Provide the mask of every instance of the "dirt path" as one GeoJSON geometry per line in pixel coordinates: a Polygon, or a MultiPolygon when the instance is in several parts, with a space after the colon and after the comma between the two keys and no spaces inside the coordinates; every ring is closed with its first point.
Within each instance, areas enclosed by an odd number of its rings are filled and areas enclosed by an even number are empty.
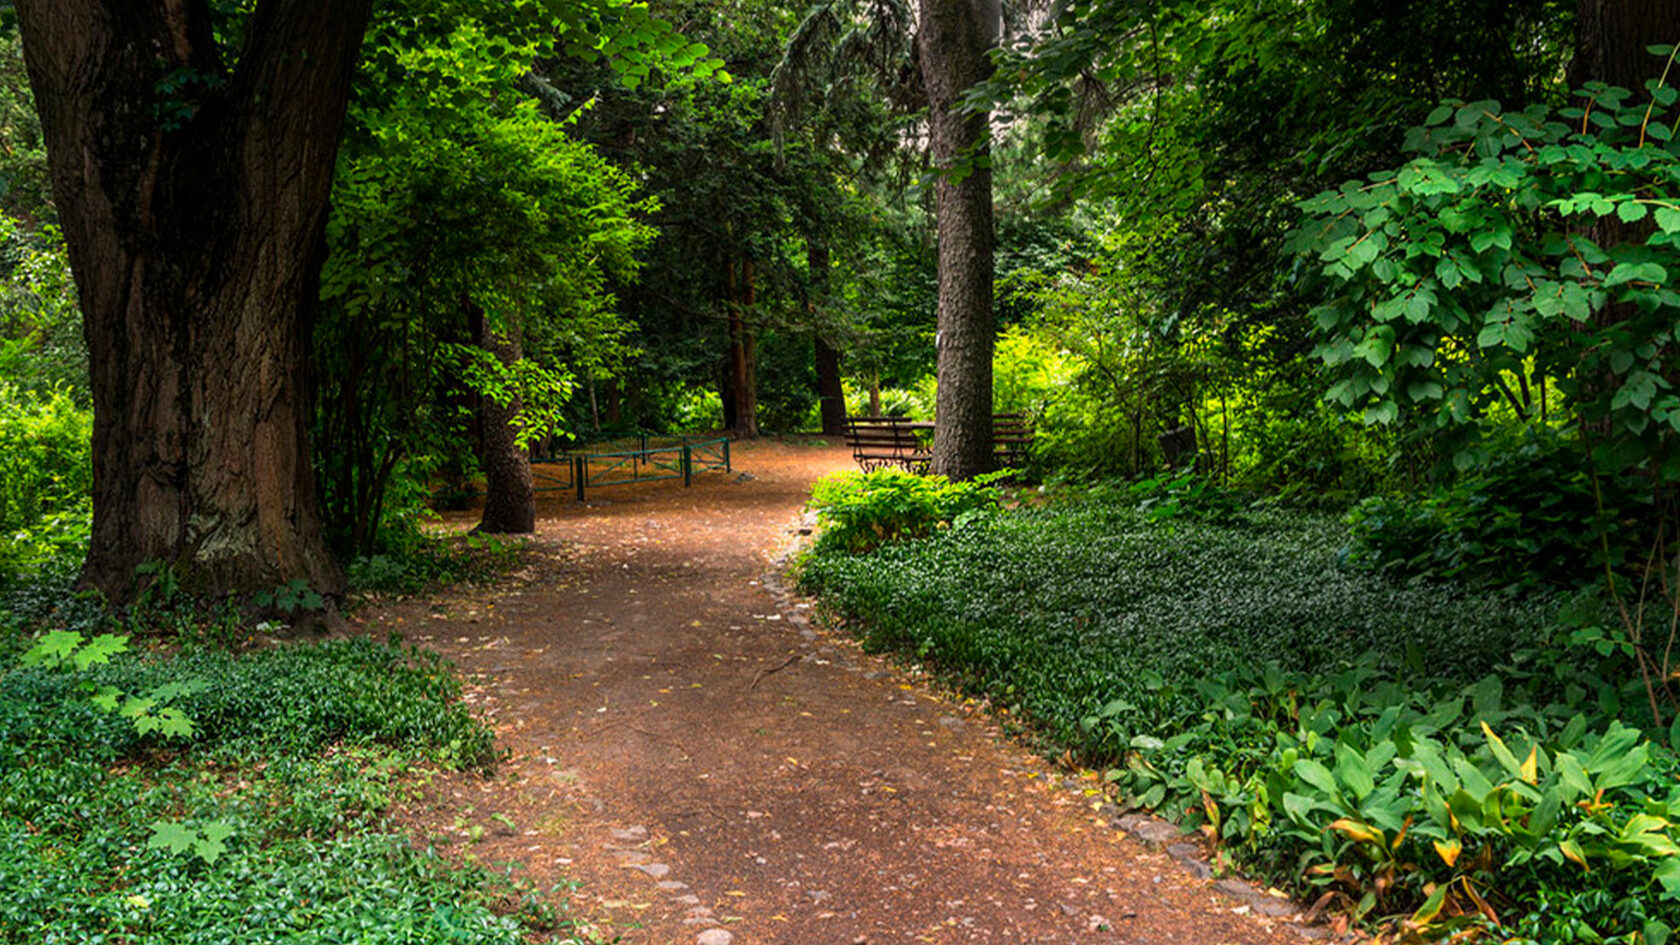
{"type": "Polygon", "coordinates": [[[986,716],[940,696],[840,637],[809,626],[800,604],[766,583],[774,555],[786,544],[814,477],[851,466],[845,450],[766,441],[737,447],[734,473],[701,475],[692,490],[665,483],[600,492],[600,503],[544,502],[534,563],[511,586],[402,603],[363,616],[364,630],[397,633],[454,658],[512,756],[496,780],[461,777],[438,786],[440,803],[423,826],[435,838],[484,861],[518,861],[542,888],[574,879],[573,909],[631,943],[1200,943],[1300,943],[1291,920],[1263,917],[1252,901],[1231,898],[1159,851],[1104,823],[1089,790],[998,735],[986,716]]]}

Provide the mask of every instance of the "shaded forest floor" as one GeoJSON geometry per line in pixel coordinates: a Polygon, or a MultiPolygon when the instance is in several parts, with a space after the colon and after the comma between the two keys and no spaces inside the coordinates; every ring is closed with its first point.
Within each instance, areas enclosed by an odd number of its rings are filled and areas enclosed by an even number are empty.
{"type": "Polygon", "coordinates": [[[1266,916],[1268,901],[1232,896],[1170,854],[1110,826],[1094,782],[1062,772],[1001,735],[989,717],[807,620],[808,606],[782,591],[775,562],[793,539],[813,480],[852,465],[848,451],[819,441],[764,441],[736,445],[734,472],[700,474],[691,490],[669,482],[601,490],[582,506],[563,493],[545,498],[524,570],[495,588],[461,588],[371,609],[358,617],[359,630],[436,649],[455,661],[473,700],[511,755],[492,780],[462,774],[436,780],[407,816],[419,837],[484,862],[513,862],[542,891],[570,881],[572,913],[627,943],[1199,943],[1302,942],[1295,918],[1266,916]]]}

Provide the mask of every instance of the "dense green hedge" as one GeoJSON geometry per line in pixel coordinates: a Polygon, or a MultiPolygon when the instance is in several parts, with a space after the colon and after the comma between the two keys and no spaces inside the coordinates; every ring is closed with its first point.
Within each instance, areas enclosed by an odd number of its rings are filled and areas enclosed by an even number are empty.
{"type": "Polygon", "coordinates": [[[1680,788],[1668,731],[1651,739],[1628,727],[1647,721],[1638,691],[1618,653],[1560,646],[1552,630],[1564,601],[1540,593],[1472,591],[1450,583],[1405,582],[1340,565],[1347,529],[1330,517],[1273,510],[1251,511],[1188,495],[1139,496],[1117,490],[1078,502],[970,518],[962,526],[853,557],[827,544],[805,562],[802,579],[873,644],[911,654],[1027,722],[1051,745],[1104,768],[1123,797],[1211,831],[1225,851],[1313,898],[1367,921],[1388,917],[1434,934],[1486,920],[1480,902],[1522,940],[1663,942],[1680,922],[1680,788]]]}

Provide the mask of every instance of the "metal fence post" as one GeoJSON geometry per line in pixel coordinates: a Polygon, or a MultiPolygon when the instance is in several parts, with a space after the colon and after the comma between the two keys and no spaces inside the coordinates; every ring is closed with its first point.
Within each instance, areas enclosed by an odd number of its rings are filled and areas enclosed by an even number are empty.
{"type": "Polygon", "coordinates": [[[685,488],[691,486],[692,474],[692,461],[691,450],[686,441],[681,448],[680,459],[681,469],[685,488]]]}
{"type": "Polygon", "coordinates": [[[585,499],[585,482],[587,471],[587,459],[582,455],[578,455],[574,460],[574,477],[576,488],[577,500],[582,503],[585,499]]]}
{"type": "Polygon", "coordinates": [[[730,452],[730,440],[725,437],[722,441],[722,447],[723,459],[726,473],[732,471],[730,452]]]}

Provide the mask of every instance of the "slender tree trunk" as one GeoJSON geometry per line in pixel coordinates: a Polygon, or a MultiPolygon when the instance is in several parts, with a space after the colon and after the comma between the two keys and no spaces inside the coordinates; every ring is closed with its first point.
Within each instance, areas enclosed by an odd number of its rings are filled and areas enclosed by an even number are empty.
{"type": "Polygon", "coordinates": [[[93,535],[81,580],[120,602],[135,594],[135,568],[151,560],[167,563],[190,591],[208,594],[252,591],[299,579],[330,593],[343,589],[343,575],[325,547],[307,438],[311,412],[308,352],[324,247],[324,221],[346,100],[371,0],[261,0],[250,17],[237,69],[225,69],[213,38],[209,4],[171,0],[21,0],[16,4],[28,68],[48,148],[55,197],[79,292],[89,353],[94,419],[93,535]]]}
{"type": "Polygon", "coordinates": [[[811,300],[809,314],[814,333],[814,350],[821,429],[826,436],[844,435],[846,412],[839,351],[828,342],[818,324],[817,307],[828,291],[830,272],[830,253],[827,243],[820,238],[807,237],[807,257],[811,300]]]}
{"type": "Polygon", "coordinates": [[[750,259],[742,263],[738,283],[734,263],[726,263],[726,293],[728,312],[729,354],[727,362],[725,391],[726,427],[731,435],[737,438],[753,438],[759,435],[756,413],[756,343],[747,317],[755,302],[753,265],[750,259]]]}
{"type": "MultiPolygon", "coordinates": [[[[481,462],[486,478],[486,495],[481,520],[474,531],[501,534],[527,534],[534,531],[535,508],[534,483],[528,452],[517,443],[515,423],[522,409],[522,400],[516,394],[505,404],[481,392],[477,401],[481,438],[481,462]]],[[[523,357],[519,326],[513,323],[502,333],[495,332],[482,308],[470,302],[465,302],[469,328],[476,346],[494,355],[503,365],[512,365],[523,357]]]]}
{"type": "Polygon", "coordinates": [[[994,468],[992,421],[992,364],[995,329],[993,307],[994,233],[987,114],[963,114],[956,109],[961,94],[990,75],[991,65],[987,52],[997,37],[996,6],[983,0],[919,0],[921,71],[929,97],[929,126],[932,158],[941,175],[937,185],[938,268],[939,274],[937,329],[938,385],[932,471],[956,479],[967,479],[994,468]]]}

